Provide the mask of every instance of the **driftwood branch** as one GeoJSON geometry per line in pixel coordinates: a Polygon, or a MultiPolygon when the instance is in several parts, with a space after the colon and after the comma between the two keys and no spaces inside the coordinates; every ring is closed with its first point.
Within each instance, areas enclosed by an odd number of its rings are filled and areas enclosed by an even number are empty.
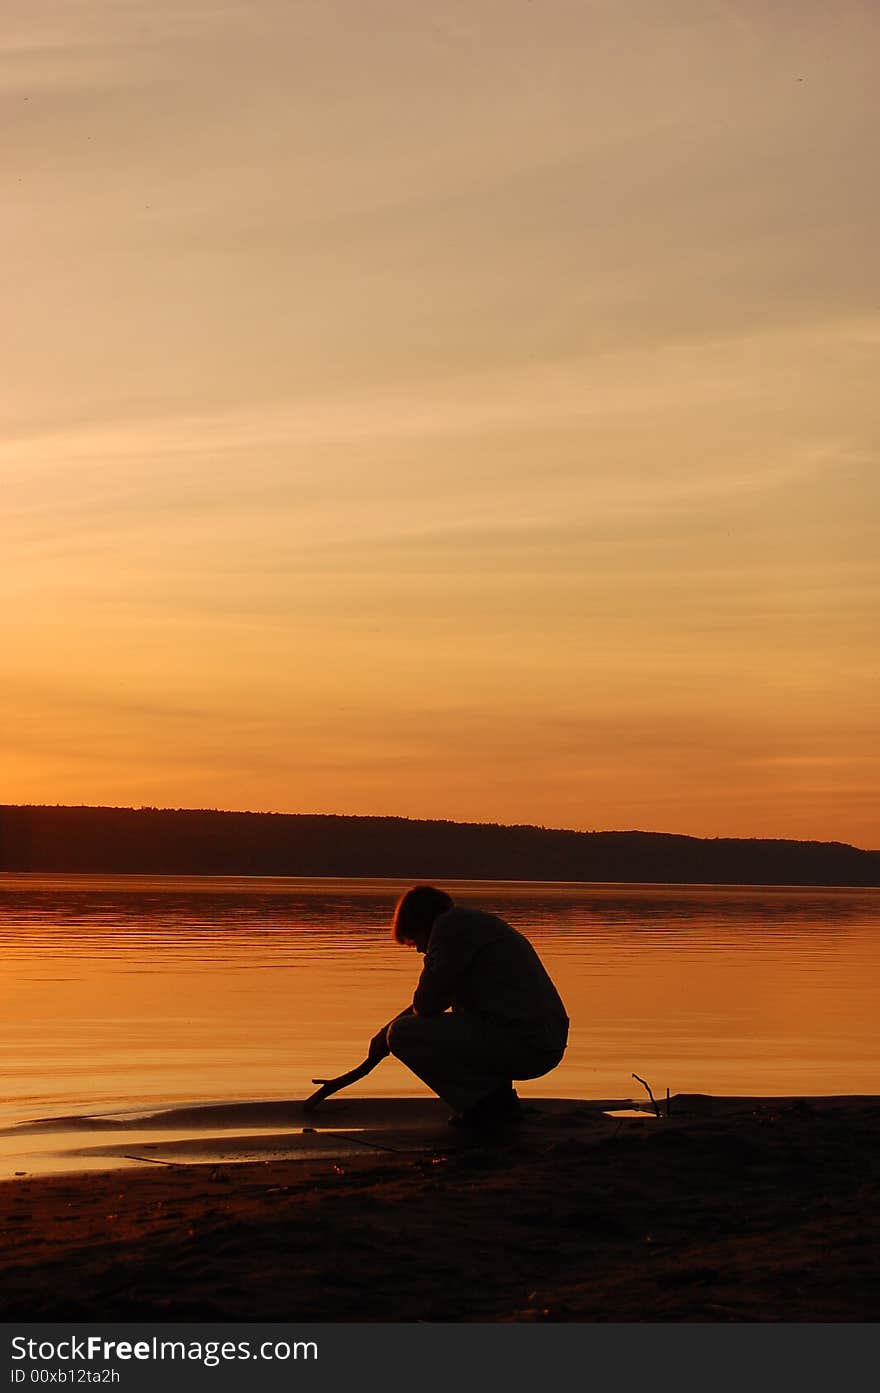
{"type": "Polygon", "coordinates": [[[350,1071],[333,1079],[327,1080],[312,1079],[313,1084],[318,1082],[321,1086],[303,1102],[303,1110],[310,1113],[325,1099],[343,1088],[347,1087],[365,1077],[373,1070],[380,1061],[368,1058],[362,1064],[350,1071]]]}
{"type": "Polygon", "coordinates": [[[631,1077],[642,1084],[647,1091],[656,1116],[659,1118],[661,1115],[661,1111],[650,1086],[646,1081],[634,1072],[631,1077]]]}
{"type": "Polygon", "coordinates": [[[171,1167],[176,1167],[187,1164],[186,1163],[166,1161],[161,1159],[144,1156],[139,1156],[131,1154],[124,1154],[122,1159],[128,1159],[139,1162],[144,1162],[171,1167]]]}

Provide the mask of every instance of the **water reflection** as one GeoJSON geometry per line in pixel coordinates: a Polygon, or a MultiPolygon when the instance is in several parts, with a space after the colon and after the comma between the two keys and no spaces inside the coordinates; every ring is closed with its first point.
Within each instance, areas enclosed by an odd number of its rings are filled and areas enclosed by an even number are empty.
{"type": "MultiPolygon", "coordinates": [[[[0,1034],[0,1070],[5,1116],[206,1099],[305,1096],[312,1075],[337,1075],[358,1061],[373,1030],[409,1000],[420,960],[390,942],[388,924],[400,882],[170,877],[1,876],[0,943],[4,1005],[0,1034]]],[[[633,1070],[674,1091],[727,1093],[872,1092],[876,1087],[880,893],[871,890],[471,883],[448,886],[456,897],[495,909],[532,937],[558,983],[573,1021],[570,1051],[560,1069],[525,1092],[611,1098],[630,1096],[633,1070]]],[[[372,1095],[412,1092],[413,1078],[391,1060],[359,1087],[372,1095]]]]}

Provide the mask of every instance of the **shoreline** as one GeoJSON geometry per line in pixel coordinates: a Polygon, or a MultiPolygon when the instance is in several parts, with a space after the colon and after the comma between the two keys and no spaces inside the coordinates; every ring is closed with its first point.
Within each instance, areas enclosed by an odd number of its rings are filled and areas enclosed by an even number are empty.
{"type": "MultiPolygon", "coordinates": [[[[409,884],[413,877],[379,874],[316,874],[292,872],[225,872],[214,870],[141,870],[51,869],[19,870],[0,867],[0,890],[29,890],[34,884],[51,889],[79,888],[88,882],[134,889],[166,883],[170,890],[180,886],[197,889],[236,887],[259,894],[261,885],[328,888],[340,884],[368,891],[387,891],[393,895],[409,884]]],[[[454,875],[439,877],[452,890],[465,890],[469,887],[508,887],[513,890],[655,890],[663,893],[678,890],[738,892],[743,891],[786,892],[880,892],[880,878],[870,882],[861,881],[680,879],[558,878],[513,876],[487,877],[454,875]]],[[[880,855],[870,850],[865,855],[880,855]]]]}
{"type": "Polygon", "coordinates": [[[379,1100],[351,1099],[313,1114],[318,1132],[355,1133],[330,1155],[293,1157],[274,1154],[236,1163],[200,1158],[121,1170],[15,1178],[0,1187],[0,1236],[7,1254],[0,1277],[0,1318],[22,1320],[582,1321],[876,1321],[880,1309],[880,1096],[752,1098],[678,1095],[669,1118],[605,1116],[606,1100],[530,1100],[527,1121],[510,1136],[474,1141],[445,1127],[446,1110],[433,1100],[387,1100],[394,1115],[362,1129],[379,1100]]]}

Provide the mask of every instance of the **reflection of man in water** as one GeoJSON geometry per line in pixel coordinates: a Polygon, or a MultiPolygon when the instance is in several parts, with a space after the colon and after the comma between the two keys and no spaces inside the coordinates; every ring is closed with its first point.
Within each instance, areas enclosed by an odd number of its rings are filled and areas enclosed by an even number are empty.
{"type": "Polygon", "coordinates": [[[512,1080],[542,1077],[560,1063],[566,1046],[569,1022],[562,1001],[531,943],[504,920],[479,910],[455,906],[449,894],[430,886],[417,886],[402,895],[394,914],[391,933],[398,943],[414,947],[426,957],[411,1006],[377,1032],[370,1044],[371,1061],[393,1054],[456,1110],[455,1125],[477,1128],[516,1120],[521,1107],[512,1080]]]}

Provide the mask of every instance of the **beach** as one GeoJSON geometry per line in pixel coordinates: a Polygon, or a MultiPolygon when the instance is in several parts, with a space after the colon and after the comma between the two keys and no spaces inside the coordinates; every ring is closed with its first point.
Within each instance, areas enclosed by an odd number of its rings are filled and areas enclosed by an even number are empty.
{"type": "MultiPolygon", "coordinates": [[[[435,1322],[875,1321],[880,1311],[880,1097],[742,1098],[673,1096],[670,1116],[608,1116],[632,1104],[568,1099],[530,1101],[525,1122],[510,1134],[474,1140],[446,1126],[446,1111],[433,1100],[328,1100],[308,1123],[298,1104],[274,1105],[278,1129],[241,1140],[235,1117],[215,1118],[215,1139],[143,1147],[125,1169],[17,1177],[0,1184],[0,1236],[5,1256],[0,1281],[0,1315],[5,1320],[151,1320],[435,1322]]],[[[103,1139],[111,1165],[132,1150],[124,1134],[103,1139]]],[[[267,1118],[253,1104],[250,1122],[267,1118]]]]}

